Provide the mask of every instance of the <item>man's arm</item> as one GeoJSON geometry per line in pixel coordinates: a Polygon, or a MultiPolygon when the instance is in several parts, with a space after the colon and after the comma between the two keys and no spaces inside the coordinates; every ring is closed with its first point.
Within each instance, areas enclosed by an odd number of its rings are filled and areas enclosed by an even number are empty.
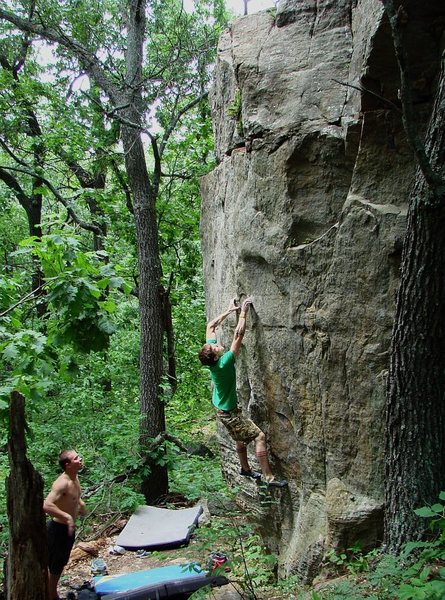
{"type": "Polygon", "coordinates": [[[239,352],[242,342],[246,327],[246,318],[249,308],[253,301],[252,297],[248,297],[243,303],[241,309],[237,326],[235,330],[233,339],[231,347],[231,350],[236,357],[239,352]]]}
{"type": "Polygon", "coordinates": [[[83,500],[81,499],[79,499],[79,513],[81,516],[85,516],[87,514],[86,507],[86,506],[83,500]]]}
{"type": "Polygon", "coordinates": [[[236,300],[232,299],[227,310],[222,313],[217,317],[211,321],[207,323],[206,332],[206,339],[214,339],[216,335],[216,330],[221,323],[233,312],[238,310],[239,307],[236,304],[236,300]]]}

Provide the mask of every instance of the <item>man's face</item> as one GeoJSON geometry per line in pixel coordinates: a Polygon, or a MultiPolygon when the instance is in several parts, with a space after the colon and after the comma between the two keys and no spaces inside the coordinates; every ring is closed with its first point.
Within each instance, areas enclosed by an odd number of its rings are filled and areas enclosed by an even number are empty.
{"type": "Polygon", "coordinates": [[[221,344],[217,343],[218,344],[212,344],[211,347],[214,354],[219,358],[224,352],[224,348],[221,344]]]}
{"type": "Polygon", "coordinates": [[[70,459],[70,463],[66,466],[76,472],[78,472],[83,468],[83,464],[82,457],[78,455],[76,451],[73,451],[69,453],[68,458],[70,459]]]}

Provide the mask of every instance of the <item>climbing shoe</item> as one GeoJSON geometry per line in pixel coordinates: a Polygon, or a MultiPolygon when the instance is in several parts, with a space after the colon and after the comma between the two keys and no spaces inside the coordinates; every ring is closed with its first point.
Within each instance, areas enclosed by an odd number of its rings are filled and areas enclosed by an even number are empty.
{"type": "Polygon", "coordinates": [[[269,481],[265,481],[265,483],[269,486],[267,487],[283,488],[287,486],[288,486],[288,484],[287,480],[279,480],[273,479],[269,481]]]}
{"type": "Polygon", "coordinates": [[[257,480],[261,479],[261,473],[251,470],[240,469],[240,475],[251,478],[252,479],[257,480]]]}
{"type": "Polygon", "coordinates": [[[136,556],[139,558],[147,558],[152,554],[151,552],[144,549],[140,549],[136,551],[136,556]]]}

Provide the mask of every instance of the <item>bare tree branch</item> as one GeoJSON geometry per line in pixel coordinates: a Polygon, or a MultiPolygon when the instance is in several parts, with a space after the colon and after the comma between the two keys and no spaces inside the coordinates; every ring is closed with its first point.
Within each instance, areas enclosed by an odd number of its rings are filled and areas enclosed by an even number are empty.
{"type": "Polygon", "coordinates": [[[365,92],[374,96],[389,105],[393,108],[400,113],[402,112],[400,108],[390,100],[365,87],[361,84],[358,86],[348,83],[340,81],[332,77],[332,81],[333,81],[343,86],[355,89],[361,92],[365,92]]]}
{"type": "Polygon", "coordinates": [[[7,10],[0,8],[0,18],[9,22],[14,25],[22,31],[59,44],[72,52],[90,75],[94,78],[97,83],[116,103],[119,96],[119,88],[117,84],[108,77],[102,64],[96,56],[92,54],[83,46],[75,40],[61,31],[56,30],[43,24],[37,24],[30,20],[22,18],[7,10]]]}
{"type": "MultiPolygon", "coordinates": [[[[25,63],[28,52],[31,45],[31,40],[28,34],[23,37],[20,52],[18,56],[14,58],[13,71],[14,77],[17,78],[19,72],[25,63]]],[[[35,0],[32,0],[29,7],[28,18],[32,19],[35,8],[35,0]]]]}
{"type": "Polygon", "coordinates": [[[202,94],[184,106],[177,114],[173,116],[168,127],[163,135],[159,150],[159,153],[162,158],[165,147],[170,136],[174,130],[183,115],[190,110],[208,96],[208,92],[203,92],[202,94]]]}
{"type": "Polygon", "coordinates": [[[13,310],[18,306],[24,303],[30,299],[34,299],[32,298],[45,287],[46,283],[42,284],[27,294],[14,304],[0,314],[0,318],[6,315],[13,310]]]}
{"type": "Polygon", "coordinates": [[[16,178],[12,175],[6,170],[0,166],[0,179],[13,191],[19,202],[22,207],[27,211],[29,210],[30,200],[26,193],[23,190],[16,178]]]}
{"type": "Polygon", "coordinates": [[[6,142],[1,137],[0,140],[0,145],[11,158],[18,164],[25,168],[30,169],[31,169],[30,165],[24,161],[19,157],[11,150],[6,142]]]}
{"type": "Polygon", "coordinates": [[[51,182],[41,175],[30,170],[22,168],[17,168],[0,165],[0,177],[2,172],[8,171],[10,170],[23,173],[40,180],[44,183],[56,198],[66,209],[71,219],[83,229],[90,231],[99,235],[102,233],[99,227],[95,225],[86,222],[81,219],[77,215],[73,208],[69,204],[69,203],[58,191],[52,184],[51,182]]]}
{"type": "Polygon", "coordinates": [[[131,214],[134,214],[134,209],[132,199],[131,191],[120,170],[118,166],[114,160],[112,160],[111,163],[112,168],[125,194],[126,200],[126,204],[127,208],[131,214]]]}
{"type": "Polygon", "coordinates": [[[91,173],[84,168],[76,161],[71,158],[62,148],[58,148],[55,152],[62,158],[75,176],[82,188],[104,189],[105,185],[105,176],[102,172],[91,173]]]}

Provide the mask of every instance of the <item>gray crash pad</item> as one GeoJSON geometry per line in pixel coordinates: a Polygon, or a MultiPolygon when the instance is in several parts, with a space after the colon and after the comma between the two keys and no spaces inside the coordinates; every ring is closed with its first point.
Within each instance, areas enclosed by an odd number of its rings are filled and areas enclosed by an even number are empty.
{"type": "Polygon", "coordinates": [[[137,508],[116,540],[116,544],[128,549],[159,549],[183,545],[187,544],[193,531],[197,525],[199,517],[204,510],[200,505],[190,508],[174,510],[143,505],[137,508]]]}

